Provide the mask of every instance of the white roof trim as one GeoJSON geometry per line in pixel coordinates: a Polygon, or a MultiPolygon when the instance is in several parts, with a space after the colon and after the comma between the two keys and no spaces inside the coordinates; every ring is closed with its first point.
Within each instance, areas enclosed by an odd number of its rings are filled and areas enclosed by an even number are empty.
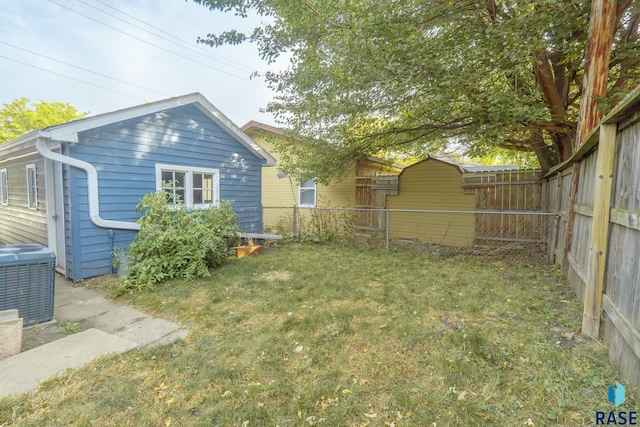
{"type": "Polygon", "coordinates": [[[276,159],[256,143],[239,127],[235,124],[205,98],[201,94],[197,93],[200,98],[196,105],[201,111],[207,115],[219,125],[238,140],[243,145],[259,157],[263,158],[267,161],[267,165],[272,166],[276,166],[276,159]]]}
{"type": "Polygon", "coordinates": [[[185,95],[140,105],[72,121],[64,124],[48,127],[41,131],[34,131],[0,145],[0,153],[7,151],[14,146],[29,142],[33,143],[38,137],[46,137],[53,140],[76,143],[78,142],[78,133],[88,130],[115,123],[185,105],[194,104],[205,114],[224,129],[251,152],[258,157],[266,160],[267,165],[275,166],[275,159],[246,135],[243,131],[223,114],[200,93],[192,93],[185,95]]]}

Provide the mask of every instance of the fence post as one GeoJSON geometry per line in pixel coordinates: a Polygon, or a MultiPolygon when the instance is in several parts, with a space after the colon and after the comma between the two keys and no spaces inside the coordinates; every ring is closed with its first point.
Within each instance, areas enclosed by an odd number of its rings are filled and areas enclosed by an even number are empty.
{"type": "Polygon", "coordinates": [[[614,153],[617,125],[613,124],[601,124],[596,166],[594,205],[592,221],[592,230],[588,264],[584,304],[582,328],[582,334],[597,339],[599,334],[606,261],[613,175],[614,153]]]}
{"type": "Polygon", "coordinates": [[[386,251],[388,254],[389,250],[389,234],[390,236],[389,227],[389,210],[385,208],[385,235],[386,251]]]}
{"type": "Polygon", "coordinates": [[[297,207],[295,204],[293,207],[293,236],[297,236],[297,207]]]}

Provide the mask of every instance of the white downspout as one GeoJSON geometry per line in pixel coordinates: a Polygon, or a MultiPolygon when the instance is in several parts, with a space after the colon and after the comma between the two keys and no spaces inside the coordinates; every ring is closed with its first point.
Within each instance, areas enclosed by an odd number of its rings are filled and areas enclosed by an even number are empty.
{"type": "Polygon", "coordinates": [[[87,177],[89,212],[90,220],[97,226],[103,228],[130,230],[139,230],[140,226],[138,223],[112,220],[108,220],[101,218],[99,208],[99,201],[98,178],[97,172],[94,166],[87,162],[67,156],[53,152],[47,146],[44,138],[38,137],[35,143],[36,150],[45,158],[80,169],[86,172],[87,177]]]}

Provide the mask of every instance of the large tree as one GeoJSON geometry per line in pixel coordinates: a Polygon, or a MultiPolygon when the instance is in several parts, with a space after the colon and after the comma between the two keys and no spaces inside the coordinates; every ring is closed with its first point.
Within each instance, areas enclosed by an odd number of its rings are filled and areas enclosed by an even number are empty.
{"type": "Polygon", "coordinates": [[[9,140],[16,138],[33,130],[42,129],[48,126],[59,124],[84,117],[87,113],[78,112],[76,108],[66,103],[56,101],[50,102],[41,101],[30,103],[29,99],[23,97],[4,104],[0,110],[0,144],[9,140]]]}
{"type": "MultiPolygon", "coordinates": [[[[244,15],[255,13],[266,17],[266,22],[247,34],[236,31],[208,35],[200,41],[213,45],[251,41],[257,43],[264,59],[271,61],[284,54],[289,55],[290,63],[285,70],[267,74],[266,79],[278,94],[267,109],[297,134],[307,138],[307,150],[291,157],[291,170],[329,179],[348,156],[358,156],[391,150],[421,154],[433,151],[453,141],[464,146],[470,155],[480,154],[495,147],[534,152],[544,170],[567,159],[572,154],[584,72],[584,57],[588,33],[590,2],[586,0],[449,1],[441,0],[193,0],[210,8],[244,15]]],[[[601,109],[616,102],[638,83],[640,61],[639,42],[640,2],[625,1],[618,4],[609,72],[608,98],[598,100],[601,109]]]]}

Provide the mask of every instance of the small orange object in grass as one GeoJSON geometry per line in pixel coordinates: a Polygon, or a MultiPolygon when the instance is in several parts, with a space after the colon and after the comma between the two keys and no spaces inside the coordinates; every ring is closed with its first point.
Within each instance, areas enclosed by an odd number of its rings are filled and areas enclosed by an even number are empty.
{"type": "Polygon", "coordinates": [[[242,258],[242,257],[256,253],[261,253],[263,246],[255,243],[252,238],[247,238],[247,246],[243,246],[233,247],[236,251],[237,258],[242,258]]]}

